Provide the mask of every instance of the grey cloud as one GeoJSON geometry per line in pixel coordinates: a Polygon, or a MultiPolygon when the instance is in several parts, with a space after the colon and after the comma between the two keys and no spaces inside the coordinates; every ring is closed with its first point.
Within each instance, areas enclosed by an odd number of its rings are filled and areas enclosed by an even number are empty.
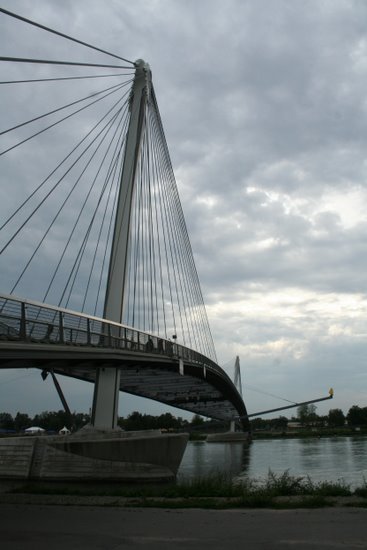
{"type": "MultiPolygon", "coordinates": [[[[367,202],[366,183],[366,99],[367,45],[365,32],[366,4],[354,0],[337,2],[268,1],[165,0],[106,3],[98,0],[52,3],[40,0],[37,4],[18,2],[17,11],[133,60],[142,57],[152,65],[154,83],[204,294],[208,305],[220,359],[242,352],[247,383],[296,399],[310,398],[333,378],[344,395],[339,402],[345,409],[363,397],[365,342],[363,325],[364,305],[348,305],[322,313],[328,295],[356,297],[365,296],[366,248],[366,219],[363,213],[363,201],[367,202]],[[243,302],[259,303],[292,288],[305,296],[286,320],[270,310],[267,320],[243,308],[243,302]],[[357,188],[361,198],[361,210],[349,224],[344,224],[342,205],[357,188]],[[328,326],[336,322],[341,334],[327,336],[328,326]],[[295,358],[301,347],[305,356],[295,358]],[[336,193],[339,203],[330,199],[336,193]]],[[[95,54],[44,36],[43,41],[34,40],[36,33],[23,27],[14,45],[10,23],[0,17],[3,55],[23,55],[30,48],[30,55],[41,55],[46,43],[52,56],[96,59],[95,54]]],[[[26,87],[17,101],[18,113],[12,112],[6,94],[2,94],[7,123],[23,116],[31,94],[26,87]]],[[[259,395],[248,396],[251,410],[267,404],[259,395]]],[[[38,166],[22,176],[25,189],[38,172],[38,166]]],[[[54,144],[45,142],[45,149],[36,156],[40,166],[54,144]]],[[[11,176],[7,166],[2,175],[17,181],[19,170],[13,166],[11,176]]],[[[13,1],[3,0],[4,8],[15,9],[13,1]]],[[[55,104],[63,100],[61,87],[55,97],[55,104]]],[[[6,209],[14,199],[6,197],[6,209]]]]}

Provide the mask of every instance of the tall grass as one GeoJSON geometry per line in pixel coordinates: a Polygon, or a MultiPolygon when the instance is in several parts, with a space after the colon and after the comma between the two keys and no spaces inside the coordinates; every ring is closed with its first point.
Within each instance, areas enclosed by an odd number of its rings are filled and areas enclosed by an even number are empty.
{"type": "Polygon", "coordinates": [[[303,496],[313,497],[354,496],[367,497],[367,483],[364,479],[364,485],[352,491],[350,486],[342,479],[335,482],[313,482],[309,476],[291,476],[287,470],[279,475],[270,470],[264,480],[245,478],[235,482],[228,475],[221,473],[214,473],[194,479],[183,479],[174,484],[164,485],[143,485],[139,486],[117,483],[106,488],[97,484],[75,485],[71,484],[29,483],[12,491],[19,493],[55,494],[72,495],[117,496],[129,498],[177,498],[186,499],[193,498],[197,499],[214,498],[240,499],[244,501],[252,501],[259,506],[276,497],[303,496]]]}

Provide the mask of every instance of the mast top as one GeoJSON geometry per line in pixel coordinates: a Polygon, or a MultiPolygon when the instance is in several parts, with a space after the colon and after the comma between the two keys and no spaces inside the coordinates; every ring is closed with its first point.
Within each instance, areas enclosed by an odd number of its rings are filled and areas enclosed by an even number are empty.
{"type": "Polygon", "coordinates": [[[137,80],[144,79],[145,81],[146,92],[149,99],[150,93],[152,81],[152,75],[150,65],[142,59],[138,59],[134,62],[135,70],[135,83],[137,80]]]}

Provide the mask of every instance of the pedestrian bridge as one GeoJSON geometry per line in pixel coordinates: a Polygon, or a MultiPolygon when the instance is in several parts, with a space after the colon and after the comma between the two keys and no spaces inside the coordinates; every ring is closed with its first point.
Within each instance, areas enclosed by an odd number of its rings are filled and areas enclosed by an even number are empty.
{"type": "MultiPolygon", "coordinates": [[[[109,367],[117,367],[120,371],[120,391],[152,399],[194,413],[220,420],[230,420],[236,417],[246,417],[247,412],[243,400],[236,387],[227,374],[213,361],[198,352],[176,343],[136,329],[104,319],[11,296],[0,295],[0,368],[35,368],[48,371],[52,369],[55,373],[94,383],[97,371],[109,367]]],[[[244,418],[243,429],[247,429],[248,421],[244,418]]]]}
{"type": "Polygon", "coordinates": [[[38,42],[42,57],[0,56],[0,62],[10,68],[9,75],[1,81],[7,91],[2,114],[4,127],[0,133],[0,162],[4,181],[2,187],[5,200],[0,205],[0,271],[2,275],[0,301],[0,368],[35,368],[95,383],[91,423],[97,429],[116,429],[119,390],[151,399],[211,418],[228,421],[241,417],[244,430],[248,427],[245,404],[237,387],[217,364],[216,353],[174,174],[149,64],[142,59],[130,60],[0,8],[0,15],[14,25],[13,45],[21,24],[37,32],[47,33],[50,41],[47,49],[43,33],[38,42]],[[77,45],[81,54],[70,54],[71,59],[60,59],[52,41],[56,36],[77,45]],[[24,101],[18,86],[29,86],[29,102],[24,101]],[[97,58],[83,58],[86,49],[97,58]],[[31,76],[26,69],[30,62],[32,66],[31,76]]]}

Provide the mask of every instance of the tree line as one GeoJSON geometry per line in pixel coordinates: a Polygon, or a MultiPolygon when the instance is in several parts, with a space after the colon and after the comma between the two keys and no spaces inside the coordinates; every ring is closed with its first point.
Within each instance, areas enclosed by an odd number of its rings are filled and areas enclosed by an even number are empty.
{"type": "MultiPolygon", "coordinates": [[[[65,426],[74,431],[78,430],[90,422],[90,415],[82,413],[73,413],[69,416],[63,409],[56,412],[45,411],[32,417],[25,413],[18,412],[14,417],[9,413],[5,412],[0,413],[0,430],[5,431],[23,432],[28,428],[32,426],[36,426],[51,432],[57,432],[65,426]]],[[[120,417],[117,424],[123,429],[127,431],[133,430],[152,429],[177,430],[190,427],[195,426],[198,421],[195,415],[191,422],[180,417],[177,418],[170,413],[165,413],[158,416],[143,414],[135,411],[126,418],[120,417]]]]}
{"type": "Polygon", "coordinates": [[[285,429],[289,422],[298,422],[303,426],[307,427],[314,426],[343,427],[347,424],[350,427],[367,427],[367,407],[361,407],[354,405],[351,407],[346,415],[340,408],[330,409],[327,415],[319,415],[316,413],[317,407],[313,404],[309,405],[302,405],[297,408],[297,416],[290,419],[283,416],[277,418],[269,419],[256,418],[251,421],[252,429],[285,429]]]}
{"type": "MultiPolygon", "coordinates": [[[[304,426],[318,426],[341,427],[347,423],[349,427],[367,427],[367,407],[352,406],[346,415],[338,408],[330,409],[328,414],[324,416],[317,415],[315,404],[298,406],[297,416],[289,419],[284,416],[270,419],[257,418],[251,420],[252,430],[265,429],[283,430],[291,420],[299,422],[304,426]]],[[[9,413],[5,412],[0,413],[0,431],[22,432],[32,426],[37,426],[51,432],[57,432],[65,426],[74,431],[78,430],[90,422],[89,414],[73,412],[70,417],[65,411],[60,410],[56,412],[45,411],[32,417],[25,413],[18,412],[14,417],[9,413]]],[[[120,417],[117,424],[123,429],[127,431],[148,429],[177,430],[183,430],[192,431],[196,430],[211,431],[219,427],[225,427],[226,423],[210,420],[206,420],[198,415],[194,415],[191,421],[166,413],[156,416],[145,414],[135,411],[125,418],[120,417]]]]}

